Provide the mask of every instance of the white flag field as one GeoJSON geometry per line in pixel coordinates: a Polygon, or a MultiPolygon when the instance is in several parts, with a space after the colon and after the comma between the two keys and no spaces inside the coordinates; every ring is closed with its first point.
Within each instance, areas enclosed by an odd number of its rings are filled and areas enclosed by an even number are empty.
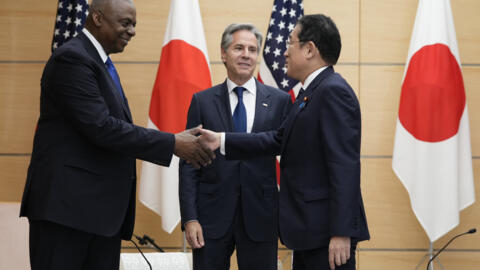
{"type": "MultiPolygon", "coordinates": [[[[152,93],[149,114],[148,127],[167,132],[177,133],[185,129],[186,125],[188,108],[192,97],[195,92],[208,88],[212,85],[206,44],[198,0],[172,0],[168,20],[162,52],[155,83],[152,93]]],[[[140,180],[139,201],[162,217],[162,229],[171,234],[180,221],[180,212],[178,192],[178,157],[174,156],[169,167],[163,167],[143,161],[140,180]]]]}
{"type": "Polygon", "coordinates": [[[412,209],[432,243],[460,224],[459,211],[475,203],[475,193],[473,177],[468,111],[454,24],[449,0],[420,0],[413,29],[402,86],[396,130],[392,163],[394,171],[409,193],[412,209]]]}

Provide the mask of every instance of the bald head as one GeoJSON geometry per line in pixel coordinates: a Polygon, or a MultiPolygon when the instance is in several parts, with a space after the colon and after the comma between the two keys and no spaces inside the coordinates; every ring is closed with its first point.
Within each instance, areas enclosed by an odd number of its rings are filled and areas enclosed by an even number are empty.
{"type": "Polygon", "coordinates": [[[99,42],[107,54],[122,52],[130,40],[135,35],[136,15],[136,10],[133,1],[129,0],[93,0],[90,5],[89,14],[87,18],[85,27],[99,42]]]}
{"type": "Polygon", "coordinates": [[[113,0],[92,0],[92,1],[89,7],[91,8],[89,9],[100,9],[104,8],[108,1],[109,5],[113,0]]]}

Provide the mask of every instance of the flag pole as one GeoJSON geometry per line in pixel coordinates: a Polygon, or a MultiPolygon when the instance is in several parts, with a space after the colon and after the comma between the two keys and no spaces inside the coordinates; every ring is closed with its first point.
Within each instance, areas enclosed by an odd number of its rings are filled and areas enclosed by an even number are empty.
{"type": "MultiPolygon", "coordinates": [[[[431,260],[432,259],[434,254],[433,253],[433,243],[431,240],[429,243],[429,253],[428,251],[429,260],[431,260]]],[[[434,263],[432,260],[432,263],[430,265],[428,270],[434,270],[434,263]]]]}
{"type": "Polygon", "coordinates": [[[187,252],[186,243],[186,234],[184,230],[182,233],[182,252],[186,253],[187,252]]]}
{"type": "MultiPolygon", "coordinates": [[[[433,242],[429,242],[429,249],[428,253],[424,255],[417,265],[415,269],[416,270],[417,270],[421,269],[422,265],[426,260],[427,262],[432,259],[434,255],[433,242]]],[[[439,267],[440,270],[445,270],[445,269],[441,263],[440,264],[439,258],[435,258],[431,263],[428,268],[427,270],[434,270],[434,263],[436,262],[439,267]]]]}

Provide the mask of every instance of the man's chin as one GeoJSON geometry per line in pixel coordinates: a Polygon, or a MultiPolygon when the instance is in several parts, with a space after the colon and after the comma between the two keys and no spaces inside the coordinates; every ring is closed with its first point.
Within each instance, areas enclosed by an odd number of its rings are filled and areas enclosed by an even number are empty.
{"type": "Polygon", "coordinates": [[[126,46],[119,46],[116,48],[115,49],[113,52],[110,53],[119,53],[123,52],[126,46]]]}
{"type": "Polygon", "coordinates": [[[240,70],[241,71],[237,74],[241,77],[244,78],[249,78],[253,76],[254,70],[240,70]]]}

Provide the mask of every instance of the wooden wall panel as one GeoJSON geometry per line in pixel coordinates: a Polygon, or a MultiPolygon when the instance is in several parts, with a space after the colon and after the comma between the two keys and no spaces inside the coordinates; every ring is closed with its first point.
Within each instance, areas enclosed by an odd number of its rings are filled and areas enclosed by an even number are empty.
{"type": "Polygon", "coordinates": [[[409,197],[404,187],[395,175],[391,167],[391,159],[384,159],[364,158],[362,161],[362,190],[371,237],[370,241],[362,243],[362,247],[367,248],[428,248],[429,241],[423,230],[417,221],[411,209],[409,197]]]}
{"type": "Polygon", "coordinates": [[[24,188],[30,156],[0,156],[0,201],[16,202],[20,202],[21,200],[24,188]]]}
{"type": "MultiPolygon", "coordinates": [[[[360,267],[358,267],[358,270],[390,270],[421,269],[425,269],[426,265],[425,256],[426,252],[402,251],[359,251],[359,257],[360,267]],[[421,261],[423,261],[418,268],[416,268],[421,261]]],[[[462,268],[451,268],[454,269],[464,269],[462,268]]]]}
{"type": "Polygon", "coordinates": [[[460,54],[461,63],[473,63],[478,64],[480,61],[480,46],[477,45],[480,43],[480,24],[474,23],[478,18],[479,2],[476,0],[451,0],[452,11],[454,19],[455,26],[460,54]]]}
{"type": "Polygon", "coordinates": [[[465,88],[469,113],[471,141],[472,147],[472,156],[480,156],[480,90],[480,64],[476,66],[464,66],[462,69],[465,88]]]}
{"type": "Polygon", "coordinates": [[[2,28],[0,35],[0,60],[24,60],[28,61],[35,60],[43,60],[47,59],[51,51],[51,40],[53,36],[53,31],[58,1],[50,0],[39,2],[34,4],[29,0],[5,0],[0,6],[0,24],[2,28]]]}
{"type": "MultiPolygon", "coordinates": [[[[438,256],[438,261],[443,267],[443,269],[448,269],[475,270],[479,269],[480,261],[480,257],[477,252],[466,251],[462,252],[456,251],[448,251],[438,256]]],[[[435,269],[442,269],[439,264],[435,261],[435,269]]],[[[458,245],[462,245],[462,242],[466,239],[458,239],[458,245]]],[[[478,242],[478,237],[477,240],[478,242]]]]}
{"type": "Polygon", "coordinates": [[[40,80],[43,64],[0,64],[0,153],[30,153],[31,151],[34,132],[39,113],[40,80]]]}
{"type": "Polygon", "coordinates": [[[418,0],[392,0],[388,1],[362,0],[360,3],[361,16],[360,14],[360,39],[361,54],[360,58],[362,62],[389,63],[404,63],[406,59],[411,33],[413,27],[418,0]]]}
{"type": "Polygon", "coordinates": [[[341,74],[344,79],[348,82],[355,92],[360,102],[360,97],[359,76],[359,70],[360,68],[356,65],[345,65],[339,64],[334,67],[334,68],[337,73],[341,74]]]}
{"type": "Polygon", "coordinates": [[[375,66],[362,66],[360,73],[360,90],[361,92],[360,99],[362,114],[362,122],[363,126],[362,137],[362,155],[392,155],[393,149],[393,143],[398,112],[398,107],[404,66],[395,65],[393,66],[373,65],[375,66]]]}

